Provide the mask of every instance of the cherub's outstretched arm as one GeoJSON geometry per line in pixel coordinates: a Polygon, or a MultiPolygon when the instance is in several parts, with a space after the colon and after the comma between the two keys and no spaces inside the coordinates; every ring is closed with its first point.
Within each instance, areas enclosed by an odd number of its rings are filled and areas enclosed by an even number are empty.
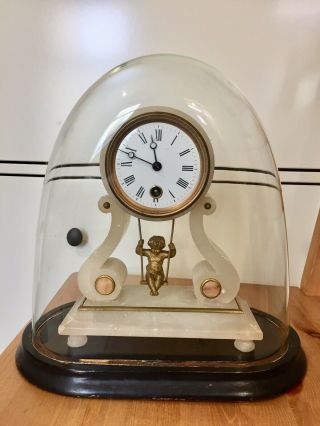
{"type": "Polygon", "coordinates": [[[141,239],[138,242],[138,243],[136,247],[136,254],[140,255],[141,256],[146,256],[148,251],[149,251],[148,249],[144,249],[143,247],[144,241],[145,240],[141,239]]]}
{"type": "Polygon", "coordinates": [[[139,256],[143,255],[143,248],[144,240],[142,239],[141,238],[138,242],[137,246],[136,247],[136,254],[141,255],[139,256]]]}
{"type": "Polygon", "coordinates": [[[169,246],[169,251],[163,250],[161,253],[163,259],[167,258],[171,258],[175,256],[176,254],[176,249],[174,243],[170,243],[169,246]]]}

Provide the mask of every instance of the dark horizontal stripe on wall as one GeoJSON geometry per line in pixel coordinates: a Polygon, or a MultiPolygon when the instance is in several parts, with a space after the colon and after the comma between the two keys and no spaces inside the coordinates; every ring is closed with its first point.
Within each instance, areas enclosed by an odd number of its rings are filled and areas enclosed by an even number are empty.
{"type": "Polygon", "coordinates": [[[66,164],[60,164],[55,166],[50,169],[50,172],[55,169],[71,167],[91,167],[89,166],[97,167],[101,164],[99,163],[70,163],[66,164]]]}
{"type": "Polygon", "coordinates": [[[68,180],[75,179],[73,180],[88,179],[96,179],[101,180],[101,177],[99,176],[62,176],[60,177],[54,177],[50,179],[45,183],[48,183],[53,181],[62,180],[68,180]]]}
{"type": "Polygon", "coordinates": [[[43,178],[46,176],[43,174],[38,174],[20,173],[0,173],[0,176],[4,176],[19,177],[39,177],[43,178]]]}
{"type": "Polygon", "coordinates": [[[230,167],[216,166],[215,169],[216,170],[236,171],[243,171],[255,173],[267,174],[277,178],[277,177],[273,172],[265,170],[260,169],[248,168],[234,167],[230,167]]]}
{"type": "Polygon", "coordinates": [[[320,186],[320,182],[308,182],[292,181],[284,181],[283,180],[282,185],[297,185],[314,186],[320,186]]]}
{"type": "Polygon", "coordinates": [[[49,162],[41,161],[27,161],[9,160],[0,160],[0,164],[17,164],[34,165],[47,165],[48,163],[49,162]]]}
{"type": "Polygon", "coordinates": [[[241,181],[237,181],[219,180],[213,180],[212,183],[229,184],[249,185],[258,186],[263,186],[268,187],[278,190],[280,189],[276,186],[271,184],[266,183],[241,181]]]}
{"type": "MultiPolygon", "coordinates": [[[[270,187],[279,190],[279,188],[274,185],[266,183],[254,182],[234,181],[221,181],[215,180],[211,182],[213,183],[230,184],[253,185],[270,187]]],[[[101,176],[61,176],[59,177],[54,177],[48,180],[47,183],[54,181],[60,180],[64,180],[77,179],[77,180],[84,179],[90,179],[101,180],[101,176]]]]}
{"type": "MultiPolygon", "coordinates": [[[[246,171],[256,173],[268,174],[276,177],[274,173],[270,171],[261,169],[251,168],[234,167],[220,166],[216,166],[215,169],[218,170],[242,171],[246,171]]],[[[24,164],[33,165],[31,164],[38,165],[48,165],[48,161],[35,161],[13,160],[0,160],[0,164],[24,164]]],[[[289,167],[279,167],[277,171],[290,172],[320,172],[320,168],[311,168],[289,167]]],[[[82,167],[95,166],[99,166],[99,163],[62,163],[64,164],[59,164],[51,168],[50,171],[58,168],[71,167],[82,167]]]]}
{"type": "Polygon", "coordinates": [[[279,167],[278,169],[279,171],[288,172],[320,172],[320,168],[283,168],[279,167]]]}
{"type": "MultiPolygon", "coordinates": [[[[263,186],[268,187],[279,190],[277,186],[267,183],[259,182],[235,181],[223,180],[215,180],[211,183],[228,184],[248,185],[259,186],[263,186]]],[[[48,180],[46,183],[59,180],[75,180],[88,179],[101,180],[101,176],[60,176],[58,177],[54,177],[48,180]]],[[[0,173],[0,176],[9,177],[38,177],[43,178],[46,176],[42,174],[12,173],[0,173]]],[[[284,181],[280,183],[283,185],[294,185],[315,186],[320,186],[320,182],[296,182],[284,181]]]]}
{"type": "MultiPolygon", "coordinates": [[[[276,178],[276,176],[273,172],[265,170],[260,169],[246,168],[234,167],[230,167],[216,166],[215,169],[216,170],[238,171],[243,171],[255,173],[267,174],[272,176],[276,178]]],[[[67,163],[63,164],[60,164],[55,166],[50,169],[50,172],[55,169],[71,167],[88,167],[93,166],[97,167],[100,166],[100,163],[67,163]]]]}
{"type": "MultiPolygon", "coordinates": [[[[271,171],[261,169],[237,167],[218,166],[214,168],[217,170],[247,172],[265,174],[277,178],[277,176],[271,171]]],[[[270,187],[276,189],[280,189],[276,186],[268,183],[227,180],[214,180],[214,183],[237,184],[263,186],[270,187]]],[[[80,168],[83,167],[99,167],[99,163],[66,163],[62,164],[58,164],[50,169],[50,172],[55,169],[74,167],[80,168]]],[[[320,168],[310,168],[288,167],[280,167],[277,169],[281,172],[304,172],[308,173],[316,172],[314,173],[320,172],[320,168]]],[[[0,164],[42,165],[46,165],[49,163],[45,161],[32,161],[10,160],[0,160],[0,164]]],[[[14,173],[0,172],[0,176],[9,177],[37,177],[44,178],[45,174],[31,173],[14,173]]],[[[101,176],[57,176],[48,180],[47,183],[55,180],[86,179],[101,179],[101,176]]],[[[282,181],[281,185],[302,186],[320,186],[320,182],[287,181],[282,181]]]]}

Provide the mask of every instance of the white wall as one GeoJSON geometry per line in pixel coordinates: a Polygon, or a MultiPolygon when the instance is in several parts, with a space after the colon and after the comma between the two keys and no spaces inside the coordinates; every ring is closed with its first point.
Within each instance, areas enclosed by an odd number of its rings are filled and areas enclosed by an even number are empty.
{"type": "MultiPolygon", "coordinates": [[[[59,130],[68,113],[81,94],[97,79],[110,68],[133,57],[151,53],[168,52],[192,56],[214,65],[240,87],[258,112],[269,138],[278,166],[282,168],[320,168],[320,101],[320,2],[292,0],[270,1],[266,0],[156,1],[138,0],[54,0],[0,0],[0,160],[47,161],[59,130]]],[[[42,181],[39,177],[0,176],[0,260],[2,303],[0,307],[0,350],[5,347],[31,315],[31,297],[34,237],[42,181]]],[[[299,284],[319,204],[320,185],[284,185],[284,196],[287,216],[291,262],[291,281],[294,286],[299,284]]],[[[42,174],[45,166],[37,165],[0,164],[0,173],[15,173],[42,174]]],[[[290,172],[281,172],[282,181],[299,181],[320,182],[320,172],[290,172]]]]}

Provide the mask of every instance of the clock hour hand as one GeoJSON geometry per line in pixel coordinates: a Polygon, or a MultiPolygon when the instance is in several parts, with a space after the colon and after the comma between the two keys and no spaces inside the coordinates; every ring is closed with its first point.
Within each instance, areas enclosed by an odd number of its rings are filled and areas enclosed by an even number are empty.
{"type": "Polygon", "coordinates": [[[139,157],[135,154],[136,153],[132,151],[128,152],[124,151],[120,149],[119,150],[119,151],[126,154],[131,159],[135,158],[142,161],[147,163],[153,166],[153,163],[139,157]]]}

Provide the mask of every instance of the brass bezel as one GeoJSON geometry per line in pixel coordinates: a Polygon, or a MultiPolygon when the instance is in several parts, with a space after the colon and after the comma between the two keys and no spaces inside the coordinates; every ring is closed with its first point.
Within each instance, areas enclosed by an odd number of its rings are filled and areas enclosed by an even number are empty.
{"type": "Polygon", "coordinates": [[[104,184],[109,193],[113,196],[118,203],[136,217],[147,219],[160,220],[165,220],[177,217],[185,213],[198,201],[201,196],[205,194],[211,183],[214,169],[214,157],[210,140],[194,119],[181,112],[171,109],[151,108],[146,111],[142,110],[136,115],[127,121],[114,135],[107,146],[102,152],[100,165],[102,178],[104,184]],[[151,122],[161,122],[171,124],[177,127],[186,133],[193,141],[199,152],[201,169],[199,182],[191,194],[182,202],[167,208],[156,208],[143,206],[131,199],[127,195],[123,190],[116,176],[115,167],[115,159],[118,148],[125,137],[133,130],[137,127],[151,122]]]}

